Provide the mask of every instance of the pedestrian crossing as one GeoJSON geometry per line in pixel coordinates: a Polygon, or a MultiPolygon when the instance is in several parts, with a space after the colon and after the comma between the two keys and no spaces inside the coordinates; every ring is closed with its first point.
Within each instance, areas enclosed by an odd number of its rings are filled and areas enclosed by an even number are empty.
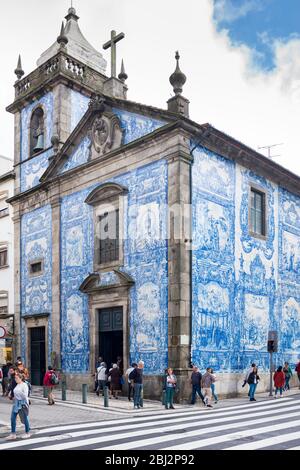
{"type": "Polygon", "coordinates": [[[211,409],[189,407],[165,411],[154,415],[153,412],[124,418],[105,420],[93,422],[49,427],[38,431],[27,441],[0,442],[0,450],[5,449],[59,450],[72,449],[109,450],[168,450],[168,451],[205,449],[240,450],[247,450],[284,448],[294,450],[300,450],[300,397],[287,397],[275,401],[269,400],[211,409]]]}

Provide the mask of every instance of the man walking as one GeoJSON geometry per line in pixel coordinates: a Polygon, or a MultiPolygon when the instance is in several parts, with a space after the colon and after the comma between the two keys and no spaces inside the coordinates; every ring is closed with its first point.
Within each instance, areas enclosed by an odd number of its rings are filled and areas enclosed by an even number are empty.
{"type": "Polygon", "coordinates": [[[213,376],[211,372],[211,368],[209,366],[206,370],[206,372],[203,376],[201,382],[202,387],[204,391],[204,403],[205,403],[207,407],[212,408],[211,402],[212,392],[211,388],[211,384],[215,382],[215,378],[213,376]]]}
{"type": "Polygon", "coordinates": [[[204,397],[201,391],[201,385],[202,375],[199,369],[196,365],[193,365],[193,371],[191,377],[192,392],[191,405],[194,405],[196,400],[196,395],[198,394],[204,404],[204,397]]]}
{"type": "Polygon", "coordinates": [[[134,409],[138,409],[142,407],[141,402],[141,398],[143,386],[143,372],[144,364],[143,360],[138,362],[138,367],[134,368],[134,369],[129,375],[129,379],[134,381],[134,409]]]}
{"type": "Polygon", "coordinates": [[[125,373],[125,377],[127,378],[128,386],[128,401],[131,401],[131,395],[133,394],[133,390],[134,388],[132,384],[132,382],[129,378],[129,376],[133,370],[137,367],[137,364],[132,362],[131,367],[128,368],[125,373]]]}

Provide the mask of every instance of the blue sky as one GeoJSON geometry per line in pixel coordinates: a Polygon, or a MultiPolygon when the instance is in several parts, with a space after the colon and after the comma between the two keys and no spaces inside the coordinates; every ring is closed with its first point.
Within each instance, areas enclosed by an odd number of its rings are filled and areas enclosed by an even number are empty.
{"type": "Polygon", "coordinates": [[[262,68],[270,71],[275,65],[274,60],[273,45],[276,40],[286,41],[294,37],[300,37],[300,0],[214,0],[214,20],[217,22],[217,30],[226,29],[233,44],[245,44],[253,50],[253,58],[256,64],[262,68]]]}

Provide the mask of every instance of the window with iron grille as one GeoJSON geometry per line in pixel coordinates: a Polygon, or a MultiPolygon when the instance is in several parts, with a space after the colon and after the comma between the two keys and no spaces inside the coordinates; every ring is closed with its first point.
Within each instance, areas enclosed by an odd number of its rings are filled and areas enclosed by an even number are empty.
{"type": "Polygon", "coordinates": [[[266,194],[254,188],[251,188],[250,195],[250,230],[252,234],[256,235],[265,236],[266,234],[266,213],[265,202],[266,194]]]}
{"type": "Polygon", "coordinates": [[[8,250],[5,246],[5,248],[0,248],[0,267],[4,267],[8,265],[8,250]]]}
{"type": "Polygon", "coordinates": [[[99,216],[100,235],[100,239],[99,241],[100,245],[100,249],[99,264],[109,263],[110,262],[119,260],[119,209],[111,212],[106,212],[99,216]]]}

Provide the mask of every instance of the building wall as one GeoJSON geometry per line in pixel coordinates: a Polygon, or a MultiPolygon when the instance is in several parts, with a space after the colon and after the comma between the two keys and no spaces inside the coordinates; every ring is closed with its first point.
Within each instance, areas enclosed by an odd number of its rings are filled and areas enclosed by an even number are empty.
{"type": "Polygon", "coordinates": [[[52,301],[52,244],[51,244],[52,230],[51,205],[47,205],[41,208],[25,214],[21,217],[21,231],[22,235],[21,242],[21,278],[20,282],[21,290],[21,327],[23,332],[21,336],[22,342],[22,357],[26,357],[26,345],[25,322],[24,317],[44,314],[48,315],[48,335],[47,340],[48,342],[49,360],[52,347],[52,332],[51,323],[52,301]],[[30,275],[29,269],[30,263],[39,259],[43,259],[43,271],[40,275],[34,276],[30,275]]]}
{"type": "Polygon", "coordinates": [[[300,199],[267,180],[231,161],[199,147],[194,152],[194,162],[192,170],[193,242],[194,246],[193,259],[193,289],[192,360],[203,369],[209,365],[217,371],[227,373],[244,371],[252,361],[256,362],[262,371],[267,371],[269,366],[269,356],[267,352],[267,338],[268,330],[279,330],[279,353],[275,355],[275,361],[279,364],[286,360],[295,363],[300,352],[300,306],[299,302],[300,248],[299,229],[300,199]],[[265,241],[249,235],[249,189],[250,185],[262,188],[267,194],[267,235],[265,241]]]}
{"type": "MultiPolygon", "coordinates": [[[[135,284],[130,290],[129,337],[130,361],[143,359],[146,366],[144,371],[148,374],[161,374],[167,364],[167,351],[168,347],[167,330],[168,307],[167,244],[164,234],[166,229],[164,214],[160,213],[160,203],[166,210],[167,196],[167,166],[165,160],[139,168],[134,171],[111,180],[129,188],[124,207],[124,264],[121,269],[135,280],[135,284]],[[152,213],[151,217],[154,222],[150,228],[147,222],[147,210],[152,213]]],[[[61,213],[61,245],[62,249],[61,264],[62,368],[69,373],[86,373],[89,369],[89,359],[90,351],[89,308],[87,295],[79,293],[79,286],[93,269],[94,235],[92,207],[83,202],[96,185],[62,198],[61,213]]],[[[113,273],[106,273],[107,279],[102,282],[108,282],[113,273]]]]}
{"type": "MultiPolygon", "coordinates": [[[[0,199],[0,210],[7,208],[4,214],[8,214],[0,218],[0,246],[3,244],[7,245],[8,249],[8,267],[0,268],[0,292],[8,292],[8,314],[14,316],[15,311],[14,304],[14,228],[12,218],[13,211],[11,206],[5,202],[5,199],[0,199]]],[[[14,180],[12,178],[0,182],[0,195],[7,193],[7,198],[13,196],[14,184],[14,180]]],[[[3,338],[0,342],[0,364],[5,361],[7,357],[5,347],[10,347],[3,338]]],[[[11,333],[13,332],[13,327],[9,318],[2,318],[0,313],[0,325],[4,327],[11,333]]],[[[12,169],[12,162],[9,162],[11,167],[5,166],[2,167],[2,160],[0,156],[0,164],[1,174],[7,172],[12,169]]],[[[7,338],[12,338],[9,334],[7,338]]]]}

